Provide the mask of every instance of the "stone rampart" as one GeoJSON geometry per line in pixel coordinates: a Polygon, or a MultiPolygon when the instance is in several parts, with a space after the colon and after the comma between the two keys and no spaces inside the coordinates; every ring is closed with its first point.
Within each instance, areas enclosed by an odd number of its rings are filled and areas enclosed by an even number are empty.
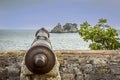
{"type": "MultiPolygon", "coordinates": [[[[115,50],[117,51],[111,50],[101,50],[103,51],[97,50],[99,51],[91,50],[56,50],[58,51],[54,51],[60,64],[59,71],[60,71],[61,79],[62,80],[120,80],[120,50],[115,50]]],[[[27,51],[20,50],[18,51],[1,51],[0,54],[0,80],[20,80],[21,67],[21,63],[23,59],[23,57],[26,52],[27,51]]]]}

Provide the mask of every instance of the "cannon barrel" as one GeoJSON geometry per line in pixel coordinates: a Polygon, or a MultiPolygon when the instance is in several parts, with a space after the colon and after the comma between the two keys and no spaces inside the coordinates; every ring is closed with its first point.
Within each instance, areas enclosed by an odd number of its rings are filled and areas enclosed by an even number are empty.
{"type": "Polygon", "coordinates": [[[33,42],[30,49],[28,50],[25,56],[25,64],[28,69],[29,70],[33,73],[38,74],[43,74],[47,73],[52,70],[53,66],[54,68],[55,63],[56,59],[55,61],[55,56],[52,50],[52,48],[51,43],[49,39],[50,35],[48,31],[46,29],[42,28],[40,29],[36,32],[34,41],[33,42]]]}

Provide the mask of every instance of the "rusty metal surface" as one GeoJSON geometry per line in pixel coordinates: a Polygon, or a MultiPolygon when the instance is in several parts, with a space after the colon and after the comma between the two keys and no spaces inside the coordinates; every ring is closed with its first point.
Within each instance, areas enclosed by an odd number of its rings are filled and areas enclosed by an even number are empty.
{"type": "Polygon", "coordinates": [[[34,42],[33,42],[31,47],[27,52],[25,56],[25,64],[28,69],[32,72],[36,74],[43,74],[47,73],[54,67],[55,63],[56,59],[55,61],[55,56],[52,50],[51,44],[49,38],[50,35],[49,35],[48,31],[42,28],[43,29],[38,30],[35,35],[36,38],[35,38],[34,42]]]}

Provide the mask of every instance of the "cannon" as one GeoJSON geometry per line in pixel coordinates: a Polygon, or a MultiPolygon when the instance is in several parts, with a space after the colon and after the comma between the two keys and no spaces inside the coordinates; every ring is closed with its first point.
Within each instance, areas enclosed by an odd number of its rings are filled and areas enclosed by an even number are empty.
{"type": "Polygon", "coordinates": [[[31,43],[31,48],[28,50],[25,56],[25,64],[29,71],[30,71],[35,74],[44,74],[49,72],[50,71],[51,71],[55,64],[55,60],[56,61],[54,53],[52,49],[51,43],[49,39],[50,35],[48,31],[46,29],[42,28],[38,30],[35,35],[35,38],[32,44],[31,43]]]}

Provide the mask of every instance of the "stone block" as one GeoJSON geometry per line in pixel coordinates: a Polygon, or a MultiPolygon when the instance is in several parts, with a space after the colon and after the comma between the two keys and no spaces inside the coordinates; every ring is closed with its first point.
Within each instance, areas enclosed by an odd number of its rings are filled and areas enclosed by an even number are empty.
{"type": "Polygon", "coordinates": [[[73,74],[66,74],[68,73],[60,75],[62,76],[62,80],[75,80],[75,75],[73,74]]]}

